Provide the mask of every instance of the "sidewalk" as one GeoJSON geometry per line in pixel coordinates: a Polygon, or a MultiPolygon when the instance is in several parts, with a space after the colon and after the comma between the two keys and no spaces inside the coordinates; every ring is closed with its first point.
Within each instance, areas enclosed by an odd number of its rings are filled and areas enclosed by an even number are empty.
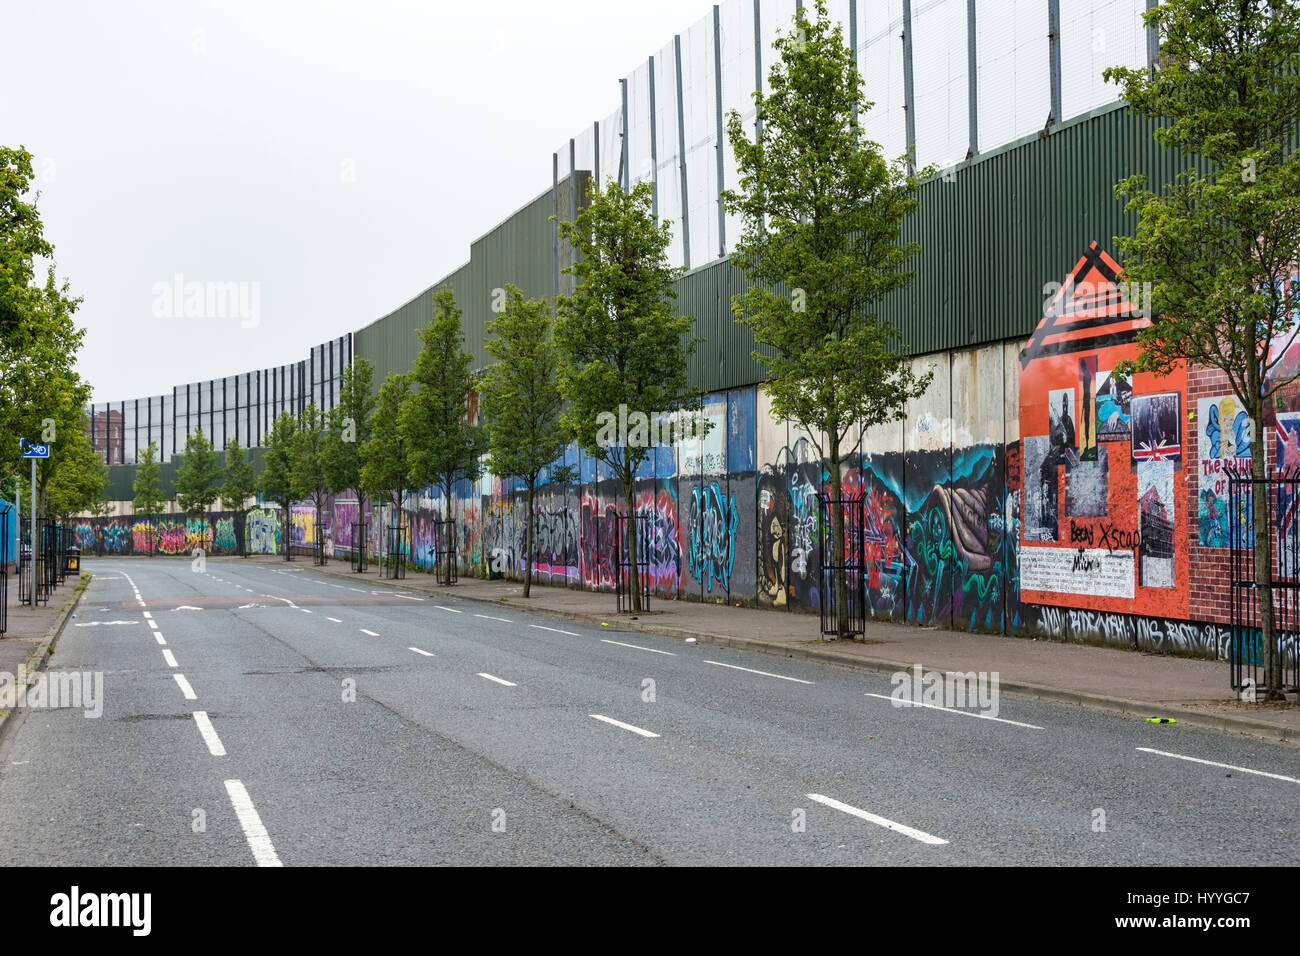
{"type": "MultiPolygon", "coordinates": [[[[6,673],[21,681],[22,674],[33,674],[44,666],[59,635],[75,610],[90,576],[83,570],[80,580],[69,579],[62,585],[52,590],[48,604],[32,607],[17,603],[17,582],[11,577],[8,590],[7,630],[0,640],[0,673],[6,673]]],[[[2,734],[10,713],[8,709],[0,708],[0,734],[2,734]]]]}
{"type": "MultiPolygon", "coordinates": [[[[1148,654],[1120,649],[977,634],[886,623],[868,623],[863,643],[819,642],[819,618],[814,614],[762,610],[680,600],[651,599],[650,611],[633,618],[615,613],[615,595],[534,584],[529,600],[523,599],[521,582],[464,578],[449,588],[438,587],[432,575],[410,571],[403,581],[380,580],[374,568],[362,575],[352,574],[346,562],[334,561],[319,569],[339,578],[363,579],[376,584],[520,608],[586,623],[660,635],[793,658],[814,660],[889,674],[920,664],[925,670],[998,672],[1002,692],[1084,706],[1141,718],[1172,717],[1184,725],[1300,744],[1300,703],[1250,704],[1239,702],[1228,685],[1228,663],[1148,654]]],[[[293,567],[314,568],[309,559],[296,558],[293,567]]],[[[262,556],[246,560],[265,562],[273,560],[262,556]]]]}

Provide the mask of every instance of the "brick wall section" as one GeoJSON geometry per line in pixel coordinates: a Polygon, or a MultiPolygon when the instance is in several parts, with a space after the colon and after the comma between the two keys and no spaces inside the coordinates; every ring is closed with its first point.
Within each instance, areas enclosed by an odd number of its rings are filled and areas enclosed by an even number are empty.
{"type": "MultiPolygon", "coordinates": [[[[1226,548],[1199,546],[1198,508],[1202,470],[1199,445],[1200,425],[1198,417],[1198,401],[1204,398],[1218,398],[1233,392],[1226,376],[1219,370],[1198,367],[1187,371],[1187,408],[1185,412],[1186,446],[1189,458],[1184,467],[1186,491],[1186,518],[1189,530],[1189,615],[1192,620],[1228,623],[1230,614],[1228,585],[1230,550],[1226,548]]],[[[1274,429],[1266,429],[1266,451],[1268,466],[1272,468],[1275,448],[1274,429]]]]}

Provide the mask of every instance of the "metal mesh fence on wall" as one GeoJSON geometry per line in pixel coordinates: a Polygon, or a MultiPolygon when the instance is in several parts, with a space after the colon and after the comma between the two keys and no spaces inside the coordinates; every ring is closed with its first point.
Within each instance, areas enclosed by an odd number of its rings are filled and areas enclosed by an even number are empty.
{"type": "MultiPolygon", "coordinates": [[[[828,12],[854,50],[871,108],[862,116],[863,131],[891,157],[903,157],[913,144],[916,167],[949,166],[1119,99],[1117,87],[1104,83],[1101,73],[1109,66],[1141,67],[1149,64],[1149,37],[1141,18],[1149,0],[1093,0],[1065,3],[1060,0],[828,0],[828,12]]],[[[729,254],[740,234],[740,223],[725,212],[719,200],[720,190],[738,185],[734,157],[725,133],[726,115],[736,109],[752,137],[755,89],[767,88],[775,38],[792,30],[797,0],[728,0],[648,57],[619,83],[620,101],[613,113],[588,125],[553,153],[555,179],[589,169],[602,183],[614,178],[625,185],[652,181],[657,215],[674,223],[670,261],[693,269],[729,254]]]]}

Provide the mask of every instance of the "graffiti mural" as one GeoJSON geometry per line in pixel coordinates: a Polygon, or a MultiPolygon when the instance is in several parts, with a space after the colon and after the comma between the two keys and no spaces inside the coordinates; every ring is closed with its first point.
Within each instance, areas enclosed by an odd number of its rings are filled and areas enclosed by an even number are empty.
{"type": "Polygon", "coordinates": [[[258,508],[249,511],[245,519],[245,538],[248,552],[255,554],[277,554],[283,551],[280,514],[278,510],[258,508]]]}
{"type": "Polygon", "coordinates": [[[717,481],[692,488],[687,528],[688,552],[688,564],[691,574],[703,585],[706,594],[715,595],[715,583],[719,594],[729,593],[735,556],[735,540],[739,517],[734,496],[722,491],[717,481]]]}

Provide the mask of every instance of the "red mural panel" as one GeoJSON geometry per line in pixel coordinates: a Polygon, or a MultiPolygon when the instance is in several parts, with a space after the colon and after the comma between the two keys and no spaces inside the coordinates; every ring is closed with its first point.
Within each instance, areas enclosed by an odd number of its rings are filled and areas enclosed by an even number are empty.
{"type": "Polygon", "coordinates": [[[1188,608],[1188,522],[1185,484],[1188,473],[1186,371],[1182,367],[1160,380],[1148,373],[1125,378],[1114,371],[1121,360],[1136,357],[1135,333],[1151,321],[1143,312],[1142,295],[1127,285],[1116,262],[1094,241],[1044,309],[1044,316],[1021,354],[1019,411],[1022,465],[1020,588],[1023,602],[1186,619],[1188,608]]]}

